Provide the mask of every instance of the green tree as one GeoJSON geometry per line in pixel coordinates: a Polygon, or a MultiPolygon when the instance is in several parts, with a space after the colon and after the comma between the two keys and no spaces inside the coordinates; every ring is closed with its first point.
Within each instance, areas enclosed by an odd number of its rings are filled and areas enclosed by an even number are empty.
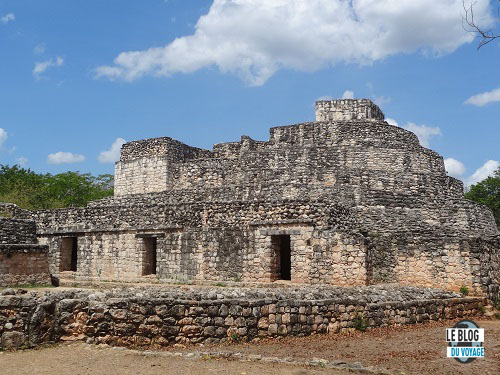
{"type": "Polygon", "coordinates": [[[494,173],[494,175],[489,177],[482,181],[476,184],[471,186],[469,190],[465,195],[466,198],[481,204],[488,206],[493,212],[497,226],[500,228],[500,166],[494,173]]]}
{"type": "Polygon", "coordinates": [[[7,165],[0,165],[0,201],[14,203],[23,208],[30,209],[45,209],[69,207],[85,206],[89,201],[102,198],[113,195],[113,176],[108,174],[102,175],[96,177],[89,174],[82,174],[78,172],[68,172],[55,175],[47,174],[39,174],[34,172],[29,169],[25,169],[15,165],[12,168],[7,165]]]}

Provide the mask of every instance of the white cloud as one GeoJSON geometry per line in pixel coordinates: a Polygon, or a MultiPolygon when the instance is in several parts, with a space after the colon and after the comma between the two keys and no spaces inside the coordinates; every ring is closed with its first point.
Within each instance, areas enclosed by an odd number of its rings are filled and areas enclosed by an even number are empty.
{"type": "Polygon", "coordinates": [[[396,120],[395,120],[391,118],[386,117],[385,120],[389,125],[398,126],[399,126],[396,120]]]}
{"type": "MultiPolygon", "coordinates": [[[[214,0],[207,14],[198,19],[193,34],[177,38],[165,46],[119,53],[112,65],[95,68],[96,76],[131,81],[146,75],[167,76],[178,73],[190,73],[206,67],[215,66],[222,72],[235,74],[252,86],[262,85],[279,69],[289,69],[308,72],[341,63],[368,64],[392,55],[420,51],[437,55],[449,53],[465,43],[473,42],[475,35],[463,29],[461,16],[462,0],[354,0],[350,1],[340,0],[214,0]]],[[[482,27],[492,23],[488,0],[476,0],[474,9],[476,22],[482,27]]]]}
{"type": "Polygon", "coordinates": [[[25,157],[20,157],[16,159],[18,165],[22,167],[26,166],[28,164],[29,160],[25,157]]]}
{"type": "Polygon", "coordinates": [[[418,137],[420,144],[424,147],[429,147],[429,139],[434,136],[441,135],[441,131],[439,127],[431,127],[424,125],[419,125],[410,122],[406,126],[402,127],[414,133],[418,137]]]}
{"type": "Polygon", "coordinates": [[[383,105],[391,102],[391,98],[390,97],[382,96],[377,96],[373,98],[376,105],[381,106],[383,105]]]}
{"type": "Polygon", "coordinates": [[[0,128],[0,151],[3,147],[3,143],[7,140],[8,136],[8,134],[4,129],[0,128]]]}
{"type": "Polygon", "coordinates": [[[333,97],[332,96],[324,95],[326,96],[322,96],[316,99],[316,101],[328,101],[333,100],[333,97]]]}
{"type": "Polygon", "coordinates": [[[6,24],[11,21],[15,20],[15,15],[13,13],[9,13],[1,17],[0,18],[0,23],[5,24],[6,24]]]}
{"type": "Polygon", "coordinates": [[[488,160],[484,165],[479,168],[468,178],[467,178],[465,182],[467,186],[469,186],[477,183],[485,179],[493,174],[499,167],[500,166],[500,162],[495,160],[488,160]]]}
{"type": "Polygon", "coordinates": [[[49,154],[48,157],[47,162],[50,164],[58,164],[75,163],[82,162],[85,160],[85,156],[78,154],[74,154],[70,152],[58,152],[53,154],[49,154]]]}
{"type": "Polygon", "coordinates": [[[113,163],[119,160],[120,158],[120,154],[121,146],[127,142],[122,138],[117,138],[112,144],[110,149],[103,151],[99,154],[98,159],[101,163],[113,163]]]}
{"type": "Polygon", "coordinates": [[[460,178],[465,172],[466,169],[463,163],[453,158],[448,158],[444,160],[444,162],[445,168],[449,175],[456,178],[460,178]]]}
{"type": "Polygon", "coordinates": [[[36,62],[32,72],[34,77],[37,79],[40,79],[40,75],[46,71],[48,69],[52,67],[59,67],[63,65],[65,60],[61,57],[57,57],[54,61],[54,59],[50,59],[42,62],[36,62]]]}
{"type": "Polygon", "coordinates": [[[500,88],[497,88],[490,91],[482,93],[469,97],[465,102],[465,104],[469,104],[481,107],[494,102],[500,102],[500,88]]]}
{"type": "MultiPolygon", "coordinates": [[[[439,127],[431,127],[424,125],[418,125],[412,122],[408,122],[403,128],[412,132],[418,137],[420,144],[424,147],[429,147],[429,139],[434,136],[442,135],[441,131],[439,127]]],[[[386,117],[385,120],[389,125],[400,126],[397,121],[392,118],[386,117]]]]}
{"type": "Polygon", "coordinates": [[[344,91],[344,92],[342,96],[342,99],[353,99],[354,97],[354,92],[349,90],[348,90],[344,91]]]}
{"type": "Polygon", "coordinates": [[[35,55],[39,55],[43,54],[46,50],[46,47],[44,43],[39,43],[34,47],[33,52],[35,55]]]}

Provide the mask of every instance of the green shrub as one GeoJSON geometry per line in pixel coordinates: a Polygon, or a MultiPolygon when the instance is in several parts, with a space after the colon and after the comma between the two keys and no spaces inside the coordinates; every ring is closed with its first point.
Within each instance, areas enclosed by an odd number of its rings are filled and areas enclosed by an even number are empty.
{"type": "Polygon", "coordinates": [[[494,305],[495,309],[500,310],[500,299],[497,299],[492,301],[493,303],[493,307],[494,305]]]}
{"type": "Polygon", "coordinates": [[[237,342],[239,341],[239,335],[236,333],[232,333],[231,336],[230,335],[232,341],[237,342]]]}
{"type": "Polygon", "coordinates": [[[462,295],[463,296],[467,296],[469,293],[469,288],[467,286],[463,285],[460,288],[460,292],[462,295]]]}
{"type": "Polygon", "coordinates": [[[368,325],[366,320],[363,316],[362,314],[357,314],[355,318],[353,320],[353,327],[357,330],[363,332],[366,330],[368,325]]]}

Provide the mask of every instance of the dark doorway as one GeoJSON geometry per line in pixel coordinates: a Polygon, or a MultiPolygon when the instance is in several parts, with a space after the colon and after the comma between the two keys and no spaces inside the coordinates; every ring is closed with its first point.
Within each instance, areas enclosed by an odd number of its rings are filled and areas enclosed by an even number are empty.
{"type": "Polygon", "coordinates": [[[272,239],[272,245],[275,252],[275,256],[276,262],[275,266],[276,268],[275,274],[277,279],[286,280],[291,280],[291,244],[290,235],[273,235],[271,241],[272,239]]]}
{"type": "Polygon", "coordinates": [[[73,237],[72,240],[71,259],[71,268],[70,270],[75,272],[77,271],[78,251],[78,241],[77,237],[73,237]]]}
{"type": "Polygon", "coordinates": [[[157,268],[157,237],[147,237],[143,239],[144,242],[143,269],[142,276],[150,275],[155,275],[157,268]]]}
{"type": "Polygon", "coordinates": [[[66,237],[62,238],[60,258],[60,271],[71,271],[76,272],[78,263],[78,237],[66,237]]]}

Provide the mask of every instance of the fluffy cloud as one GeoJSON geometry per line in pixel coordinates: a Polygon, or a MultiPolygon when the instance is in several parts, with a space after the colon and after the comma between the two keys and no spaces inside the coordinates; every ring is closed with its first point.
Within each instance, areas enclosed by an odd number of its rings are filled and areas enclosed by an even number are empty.
{"type": "Polygon", "coordinates": [[[420,144],[424,147],[429,147],[429,139],[434,136],[441,135],[441,131],[439,127],[431,127],[424,125],[419,125],[410,122],[406,126],[402,127],[414,133],[418,137],[420,144]]]}
{"type": "Polygon", "coordinates": [[[482,93],[469,97],[465,102],[465,104],[469,104],[481,107],[494,102],[500,102],[500,88],[499,88],[486,92],[482,93]]]}
{"type": "MultiPolygon", "coordinates": [[[[418,125],[409,121],[403,128],[412,132],[418,137],[420,144],[424,147],[429,147],[429,142],[430,138],[434,136],[441,135],[441,131],[439,127],[431,127],[424,125],[418,125]]],[[[388,117],[384,120],[390,125],[399,126],[398,121],[388,117]]]]}
{"type": "Polygon", "coordinates": [[[463,163],[455,159],[451,158],[444,159],[445,168],[449,175],[453,177],[462,179],[466,187],[470,187],[470,186],[479,182],[494,174],[494,172],[500,167],[500,162],[495,160],[489,160],[476,170],[473,174],[465,178],[461,178],[464,174],[466,169],[463,163]]]}
{"type": "Polygon", "coordinates": [[[48,157],[47,162],[50,164],[58,164],[75,163],[82,162],[85,160],[85,156],[78,154],[74,154],[70,152],[58,152],[53,154],[49,154],[48,157]]]}
{"type": "Polygon", "coordinates": [[[0,23],[5,24],[11,21],[15,20],[15,15],[13,13],[9,13],[1,17],[0,18],[0,23]]]}
{"type": "Polygon", "coordinates": [[[475,184],[483,180],[492,175],[497,170],[500,165],[500,162],[495,160],[488,160],[484,165],[479,168],[469,177],[465,180],[465,184],[468,186],[475,184]]]}
{"type": "Polygon", "coordinates": [[[22,167],[26,166],[28,164],[29,160],[25,157],[20,157],[16,159],[18,165],[22,167]]]}
{"type": "Polygon", "coordinates": [[[399,126],[399,125],[396,120],[387,117],[386,119],[385,117],[385,121],[390,125],[397,126],[399,126]]]}
{"type": "Polygon", "coordinates": [[[61,57],[57,57],[54,61],[54,59],[50,59],[42,62],[36,62],[32,72],[34,77],[37,79],[40,79],[40,75],[46,71],[48,69],[52,67],[59,67],[63,65],[65,60],[61,57]]]}
{"type": "MultiPolygon", "coordinates": [[[[222,72],[235,74],[252,86],[262,85],[279,69],[292,69],[302,71],[312,71],[340,63],[368,64],[392,55],[417,51],[430,52],[437,55],[449,53],[465,43],[471,42],[475,36],[463,29],[461,20],[462,0],[353,0],[349,1],[339,0],[214,0],[207,14],[200,17],[196,24],[194,34],[177,38],[167,45],[138,51],[122,52],[116,57],[113,64],[96,68],[96,76],[132,81],[145,75],[168,76],[177,73],[190,73],[206,67],[215,66],[222,72]]],[[[476,0],[474,9],[476,22],[481,26],[489,25],[492,21],[489,8],[489,0],[476,0]]]]}
{"type": "Polygon", "coordinates": [[[445,168],[449,175],[456,178],[460,178],[465,172],[466,169],[463,163],[453,158],[448,158],[444,160],[444,162],[445,168]]]}
{"type": "Polygon", "coordinates": [[[119,160],[121,147],[126,141],[122,138],[117,138],[112,144],[110,149],[104,151],[99,154],[98,159],[101,163],[113,163],[119,160]]]}
{"type": "Polygon", "coordinates": [[[2,149],[3,145],[3,144],[6,140],[8,138],[8,134],[4,129],[0,128],[0,150],[2,149]]]}
{"type": "Polygon", "coordinates": [[[354,98],[354,94],[353,91],[348,90],[344,91],[344,92],[342,96],[342,99],[352,99],[354,98]]]}

